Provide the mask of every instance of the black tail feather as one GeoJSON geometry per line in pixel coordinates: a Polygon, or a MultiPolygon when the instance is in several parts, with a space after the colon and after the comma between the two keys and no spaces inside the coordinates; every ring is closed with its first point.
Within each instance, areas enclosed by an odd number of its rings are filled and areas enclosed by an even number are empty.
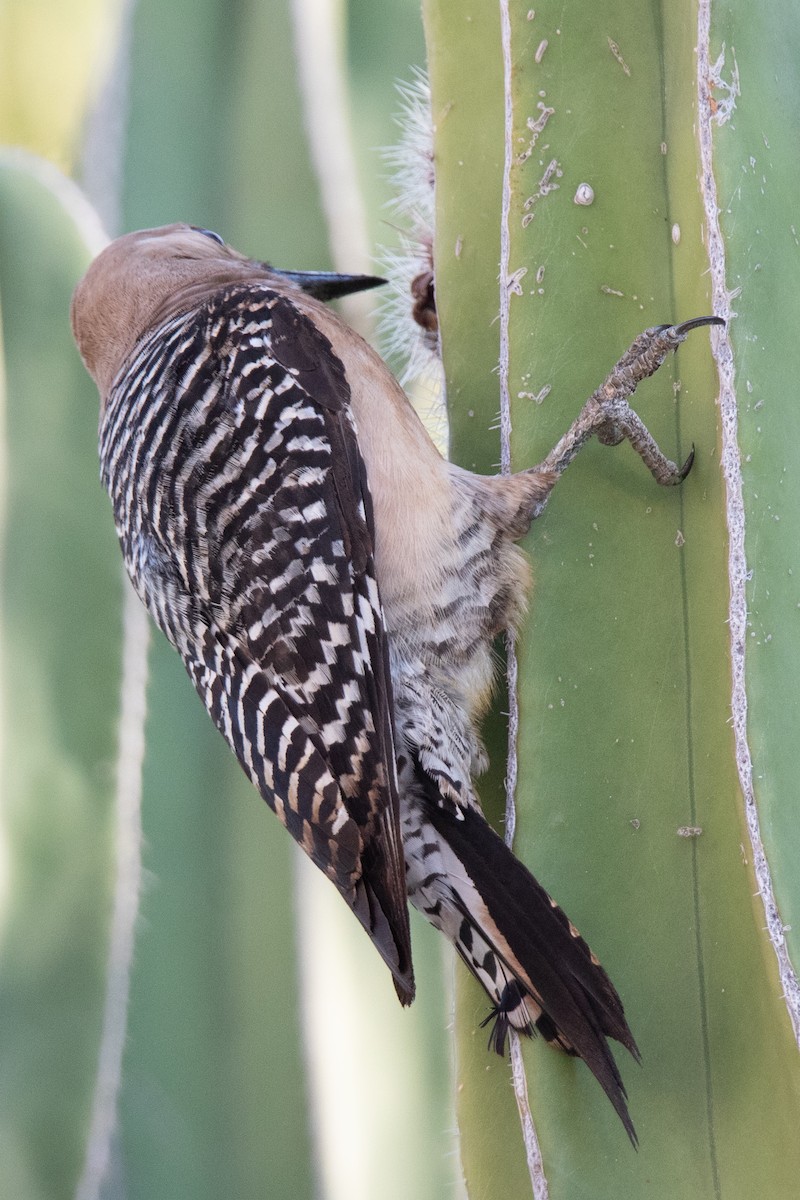
{"type": "MultiPolygon", "coordinates": [[[[475,809],[465,808],[461,820],[437,802],[438,789],[431,779],[425,786],[428,818],[442,839],[450,846],[481,897],[496,935],[484,928],[483,935],[491,941],[518,990],[506,988],[488,1020],[494,1020],[489,1046],[503,1054],[510,1023],[508,1015],[519,1004],[521,993],[529,994],[543,1015],[536,1023],[540,1033],[584,1059],[618,1114],[634,1146],[638,1140],[626,1104],[627,1096],[622,1079],[606,1038],[614,1037],[639,1061],[640,1056],[614,985],[587,945],[548,894],[475,809]]],[[[424,772],[419,768],[418,779],[424,783],[424,772]]],[[[533,1033],[531,1024],[520,1032],[533,1033]]]]}

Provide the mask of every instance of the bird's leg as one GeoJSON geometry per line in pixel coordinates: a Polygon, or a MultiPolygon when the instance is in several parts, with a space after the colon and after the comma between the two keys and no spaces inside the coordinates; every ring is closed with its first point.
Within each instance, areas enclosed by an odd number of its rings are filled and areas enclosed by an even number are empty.
{"type": "Polygon", "coordinates": [[[604,445],[616,445],[625,440],[629,441],[659,484],[669,487],[681,483],[691,469],[694,457],[694,448],[680,468],[664,455],[642,421],[630,406],[628,398],[633,394],[639,383],[656,372],[670,351],[676,350],[692,329],[706,325],[724,324],[719,317],[701,317],[676,325],[649,328],[639,335],[614,367],[604,382],[587,401],[578,417],[546,458],[529,472],[549,479],[546,493],[538,499],[531,517],[541,515],[554,485],[585,443],[595,434],[604,445]]]}

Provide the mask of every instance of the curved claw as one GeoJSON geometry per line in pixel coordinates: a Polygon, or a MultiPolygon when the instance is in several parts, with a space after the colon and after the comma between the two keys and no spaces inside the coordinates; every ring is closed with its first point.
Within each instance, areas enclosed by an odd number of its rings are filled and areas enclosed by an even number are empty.
{"type": "Polygon", "coordinates": [[[664,487],[673,487],[681,485],[691,470],[695,459],[695,447],[693,443],[690,453],[680,468],[666,458],[653,441],[646,429],[643,425],[639,431],[631,431],[629,439],[633,447],[640,455],[658,484],[664,487]]]}
{"type": "Polygon", "coordinates": [[[693,442],[692,444],[690,452],[682,466],[679,469],[675,483],[678,484],[682,483],[692,469],[695,457],[695,446],[693,442]]]}
{"type": "Polygon", "coordinates": [[[681,338],[685,337],[689,332],[696,328],[711,325],[726,325],[724,319],[716,316],[703,316],[685,321],[676,325],[665,323],[654,327],[654,332],[658,334],[667,331],[671,331],[675,335],[681,338]]]}
{"type": "Polygon", "coordinates": [[[717,316],[704,316],[685,321],[674,327],[676,335],[683,336],[695,328],[712,325],[725,326],[725,320],[717,316]]]}

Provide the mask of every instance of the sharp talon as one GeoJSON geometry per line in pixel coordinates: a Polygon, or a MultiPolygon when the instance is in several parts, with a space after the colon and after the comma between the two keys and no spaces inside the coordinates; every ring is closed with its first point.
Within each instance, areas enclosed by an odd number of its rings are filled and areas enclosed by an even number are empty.
{"type": "Polygon", "coordinates": [[[694,460],[694,443],[692,443],[692,448],[685,463],[672,474],[665,476],[656,476],[657,481],[670,487],[678,487],[686,478],[692,467],[694,460]]]}
{"type": "Polygon", "coordinates": [[[691,470],[695,459],[695,447],[693,443],[690,453],[680,468],[668,460],[655,447],[660,462],[649,462],[642,450],[632,441],[633,446],[645,460],[658,484],[663,487],[675,487],[681,485],[691,470]]]}
{"type": "Polygon", "coordinates": [[[688,456],[678,472],[678,476],[675,482],[679,484],[685,479],[691,470],[695,459],[695,446],[693,443],[690,452],[688,456]]]}
{"type": "MultiPolygon", "coordinates": [[[[725,321],[721,318],[717,316],[705,316],[688,320],[674,327],[676,335],[684,336],[693,329],[710,325],[725,325],[725,321]]],[[[661,327],[662,329],[668,327],[661,327]]]]}

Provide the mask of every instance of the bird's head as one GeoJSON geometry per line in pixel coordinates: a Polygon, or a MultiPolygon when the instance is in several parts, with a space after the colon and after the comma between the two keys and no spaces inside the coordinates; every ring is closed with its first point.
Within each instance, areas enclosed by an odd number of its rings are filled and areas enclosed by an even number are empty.
{"type": "Polygon", "coordinates": [[[124,235],[109,244],[94,260],[74,292],[70,314],[74,336],[86,366],[97,384],[103,403],[119,370],[143,335],[178,313],[195,307],[219,289],[233,283],[258,282],[286,294],[297,288],[323,301],[383,283],[376,277],[283,271],[239,253],[212,231],[180,223],[124,235]]]}

